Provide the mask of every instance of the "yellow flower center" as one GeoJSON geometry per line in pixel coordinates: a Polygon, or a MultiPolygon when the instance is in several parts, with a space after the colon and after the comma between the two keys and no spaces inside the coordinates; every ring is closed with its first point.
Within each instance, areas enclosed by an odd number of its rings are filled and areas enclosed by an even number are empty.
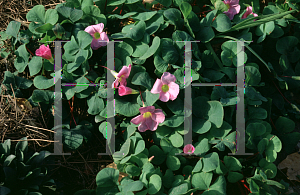
{"type": "Polygon", "coordinates": [[[123,77],[125,76],[123,75],[119,78],[119,82],[123,81],[122,80],[122,76],[123,77]]]}
{"type": "Polygon", "coordinates": [[[97,39],[101,38],[100,37],[100,33],[99,32],[95,32],[94,34],[94,38],[97,39]]]}
{"type": "Polygon", "coordinates": [[[168,85],[163,85],[161,89],[162,89],[163,92],[167,92],[169,89],[168,85]]]}
{"type": "Polygon", "coordinates": [[[228,8],[229,10],[230,6],[229,4],[225,4],[228,8]]]}
{"type": "Polygon", "coordinates": [[[147,112],[143,114],[143,117],[146,118],[152,117],[152,114],[149,112],[147,112]]]}

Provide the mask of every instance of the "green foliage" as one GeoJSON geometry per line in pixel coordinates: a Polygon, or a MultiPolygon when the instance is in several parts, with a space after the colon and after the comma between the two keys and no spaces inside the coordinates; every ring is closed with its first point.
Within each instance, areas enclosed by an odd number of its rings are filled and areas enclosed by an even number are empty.
{"type": "MultiPolygon", "coordinates": [[[[296,101],[289,100],[288,105],[280,95],[299,89],[300,66],[298,45],[300,28],[297,23],[291,31],[291,22],[300,23],[294,13],[299,9],[298,1],[285,2],[277,1],[263,8],[261,14],[259,0],[240,2],[241,9],[231,21],[227,15],[228,7],[223,1],[218,0],[204,3],[200,1],[180,0],[157,0],[151,3],[134,0],[112,0],[108,1],[76,0],[70,0],[46,11],[43,5],[37,5],[27,13],[26,19],[31,22],[27,30],[20,31],[20,22],[12,21],[1,35],[0,46],[4,45],[4,40],[12,39],[13,52],[16,56],[14,63],[17,72],[13,73],[6,71],[2,83],[8,94],[23,98],[24,90],[31,88],[33,93],[27,97],[34,107],[40,102],[43,110],[53,111],[56,67],[50,61],[33,55],[38,47],[35,42],[49,45],[48,41],[62,40],[68,42],[61,45],[62,59],[61,83],[74,83],[61,88],[63,104],[62,116],[63,126],[57,133],[63,137],[64,147],[70,150],[77,150],[85,143],[89,144],[95,129],[98,129],[107,143],[111,142],[112,136],[119,135],[116,139],[116,152],[111,152],[119,170],[107,168],[101,170],[96,177],[97,188],[93,190],[81,190],[74,194],[120,194],[156,194],[189,195],[194,192],[206,194],[227,194],[226,182],[236,183],[245,177],[253,194],[277,194],[276,190],[270,186],[274,185],[283,190],[284,185],[269,179],[275,178],[277,173],[274,163],[279,152],[292,153],[300,136],[299,132],[292,132],[295,128],[294,120],[300,118],[299,105],[296,101]],[[245,115],[245,152],[259,153],[257,162],[250,165],[244,162],[244,158],[228,156],[229,152],[235,153],[237,149],[236,117],[236,103],[242,100],[237,94],[237,86],[224,86],[204,87],[192,86],[192,110],[187,110],[185,105],[187,98],[185,92],[189,75],[185,75],[188,63],[191,63],[191,79],[193,83],[236,83],[237,73],[236,68],[245,65],[245,87],[244,91],[245,115]],[[111,89],[112,83],[107,83],[109,71],[102,68],[113,62],[117,75],[124,66],[132,65],[129,76],[114,79],[125,79],[127,87],[141,92],[122,96],[119,89],[111,89]],[[101,22],[104,27],[101,36],[107,35],[114,48],[114,59],[108,58],[108,52],[112,52],[112,47],[102,46],[94,51],[91,46],[95,44],[98,34],[89,34],[85,29],[101,22]],[[133,124],[131,120],[140,115],[142,106],[153,106],[165,115],[163,122],[150,124],[146,116],[151,116],[150,120],[158,120],[158,115],[143,113],[140,117],[149,129],[151,125],[156,126],[146,132],[140,132],[141,124],[133,124]],[[161,101],[164,94],[152,93],[154,84],[167,72],[177,77],[174,83],[168,85],[169,101],[161,101]],[[78,117],[70,118],[68,101],[72,100],[86,106],[88,122],[78,117]],[[183,152],[188,126],[192,131],[192,143],[195,148],[194,156],[178,155],[183,152]],[[242,19],[246,9],[250,4],[258,17],[252,15],[242,19]],[[107,114],[108,101],[113,95],[114,101],[114,113],[107,114]],[[254,176],[244,175],[243,170],[255,166],[256,171],[254,176]],[[33,78],[26,79],[16,75],[27,71],[33,78]],[[165,6],[159,10],[150,9],[155,2],[165,6]],[[173,98],[169,87],[173,86],[179,93],[173,98]],[[248,41],[243,49],[237,45],[236,41],[248,41]],[[191,41],[191,51],[185,51],[187,44],[182,41],[191,41]],[[240,54],[244,56],[243,64],[238,64],[237,58],[240,54]],[[115,125],[108,123],[105,119],[115,117],[115,125]],[[129,175],[118,181],[120,171],[129,175]],[[185,121],[185,117],[191,117],[192,123],[185,121]],[[191,62],[187,61],[187,56],[191,56],[191,62]]],[[[26,146],[18,143],[15,155],[10,155],[10,144],[7,140],[0,148],[4,167],[13,167],[17,161],[24,162],[26,146]]],[[[8,177],[9,169],[4,171],[8,179],[0,189],[8,195],[13,177],[8,177]]],[[[1,48],[0,55],[5,58],[10,54],[1,48]]],[[[38,169],[27,175],[39,175],[43,170],[38,169]]],[[[27,164],[23,163],[27,173],[30,171],[27,164]]],[[[36,163],[34,159],[27,162],[36,163]]]]}
{"type": "Polygon", "coordinates": [[[47,177],[47,168],[43,164],[46,158],[48,159],[50,154],[48,151],[35,152],[33,155],[28,152],[28,142],[26,136],[18,142],[13,150],[11,146],[11,141],[9,138],[0,144],[0,156],[1,172],[2,178],[1,185],[0,189],[3,194],[42,194],[38,192],[44,191],[42,192],[47,193],[53,193],[57,189],[49,186],[55,186],[55,182],[47,177]]]}

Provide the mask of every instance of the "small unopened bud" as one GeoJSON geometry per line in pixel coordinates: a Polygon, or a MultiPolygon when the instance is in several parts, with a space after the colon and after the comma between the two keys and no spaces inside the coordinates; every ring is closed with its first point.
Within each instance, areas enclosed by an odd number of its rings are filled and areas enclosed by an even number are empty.
{"type": "Polygon", "coordinates": [[[150,162],[154,157],[155,156],[153,156],[149,158],[148,161],[150,162]]]}

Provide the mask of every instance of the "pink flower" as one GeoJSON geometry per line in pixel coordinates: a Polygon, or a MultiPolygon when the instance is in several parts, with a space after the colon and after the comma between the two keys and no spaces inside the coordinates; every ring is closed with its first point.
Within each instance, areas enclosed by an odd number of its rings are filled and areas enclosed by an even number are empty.
{"type": "Polygon", "coordinates": [[[132,119],[131,122],[136,125],[141,124],[137,127],[140,132],[144,132],[147,130],[155,131],[157,128],[159,123],[161,123],[165,120],[165,116],[162,111],[161,109],[155,109],[155,107],[153,106],[146,106],[148,107],[143,107],[139,108],[141,115],[138,116],[132,119]]]}
{"type": "Polygon", "coordinates": [[[169,99],[173,101],[174,100],[176,99],[179,93],[179,85],[175,83],[176,79],[176,77],[168,72],[164,72],[161,78],[162,79],[157,79],[153,86],[152,90],[151,88],[151,93],[156,94],[160,93],[159,99],[164,102],[170,101],[169,100],[169,99]]]}
{"type": "Polygon", "coordinates": [[[250,6],[246,8],[246,12],[243,14],[242,19],[247,18],[247,16],[251,14],[255,17],[259,16],[257,14],[252,12],[252,6],[250,6]]]}
{"type": "Polygon", "coordinates": [[[185,154],[190,154],[194,153],[195,149],[193,145],[192,144],[188,144],[184,146],[183,151],[185,154]]]}
{"type": "Polygon", "coordinates": [[[97,50],[99,48],[103,46],[106,46],[107,44],[109,42],[109,38],[105,32],[102,32],[104,27],[104,24],[102,23],[100,23],[96,25],[87,26],[89,27],[85,28],[85,31],[89,33],[93,38],[92,43],[91,41],[91,46],[93,50],[97,50]]]}
{"type": "Polygon", "coordinates": [[[47,47],[45,45],[41,45],[35,52],[36,55],[48,60],[53,63],[54,61],[52,56],[51,49],[50,49],[48,44],[47,47]]]}
{"type": "Polygon", "coordinates": [[[128,67],[127,66],[123,66],[119,73],[115,72],[116,71],[111,70],[111,72],[116,79],[112,85],[112,88],[118,88],[119,84],[122,85],[126,86],[127,85],[127,81],[126,80],[129,76],[130,75],[131,67],[132,67],[130,63],[128,67]]]}
{"type": "Polygon", "coordinates": [[[235,15],[239,13],[240,11],[240,9],[239,0],[224,0],[224,2],[227,6],[229,8],[228,11],[222,12],[224,13],[228,16],[230,20],[232,20],[234,16],[235,15]]]}
{"type": "Polygon", "coordinates": [[[132,89],[128,87],[123,86],[125,85],[120,85],[120,87],[118,89],[119,96],[122,96],[132,94],[138,94],[139,92],[139,91],[132,89]]]}

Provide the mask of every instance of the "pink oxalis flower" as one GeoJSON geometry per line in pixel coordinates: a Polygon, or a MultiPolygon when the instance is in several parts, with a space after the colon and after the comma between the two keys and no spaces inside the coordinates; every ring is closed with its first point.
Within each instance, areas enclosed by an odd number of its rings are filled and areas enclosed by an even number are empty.
{"type": "Polygon", "coordinates": [[[51,49],[50,49],[48,44],[47,47],[45,45],[41,45],[35,52],[36,55],[48,60],[52,63],[54,62],[54,60],[52,56],[51,49]]]}
{"type": "Polygon", "coordinates": [[[240,11],[240,9],[239,0],[224,0],[225,5],[229,8],[228,11],[222,12],[224,13],[228,16],[230,20],[232,20],[234,16],[235,15],[239,13],[240,11]]]}
{"type": "Polygon", "coordinates": [[[259,16],[257,14],[252,12],[252,6],[248,6],[246,9],[246,12],[243,14],[242,19],[247,18],[247,16],[251,14],[255,17],[259,16]]]}
{"type": "Polygon", "coordinates": [[[130,75],[131,67],[132,67],[130,63],[128,67],[127,66],[123,66],[119,73],[118,73],[113,70],[111,70],[111,72],[116,79],[112,85],[112,88],[118,88],[119,84],[122,85],[126,86],[127,85],[127,81],[126,80],[129,76],[130,75]]]}
{"type": "Polygon", "coordinates": [[[132,89],[123,85],[120,85],[118,89],[119,96],[122,96],[132,94],[138,94],[139,92],[139,91],[132,89]]]}
{"type": "Polygon", "coordinates": [[[106,46],[107,44],[109,42],[109,38],[105,32],[103,32],[104,26],[104,24],[102,23],[100,23],[96,25],[87,26],[89,27],[85,28],[85,31],[90,34],[93,38],[92,43],[91,41],[91,46],[93,50],[97,50],[99,48],[103,46],[106,46]]]}
{"type": "Polygon", "coordinates": [[[195,149],[195,148],[192,144],[188,144],[184,146],[183,151],[185,154],[190,154],[194,153],[195,149]]]}
{"type": "Polygon", "coordinates": [[[170,73],[168,72],[164,72],[161,78],[162,79],[157,79],[153,86],[152,90],[151,88],[151,93],[156,94],[160,94],[159,99],[164,102],[170,101],[169,100],[169,99],[173,101],[174,100],[176,99],[179,93],[179,85],[175,83],[176,79],[176,77],[170,73]]]}
{"type": "Polygon", "coordinates": [[[157,128],[159,123],[161,123],[165,120],[165,116],[162,111],[161,109],[155,109],[155,107],[153,106],[146,106],[148,107],[143,107],[139,108],[141,115],[138,116],[132,119],[131,122],[136,125],[141,124],[137,127],[140,132],[144,132],[147,130],[155,131],[157,128]]]}

